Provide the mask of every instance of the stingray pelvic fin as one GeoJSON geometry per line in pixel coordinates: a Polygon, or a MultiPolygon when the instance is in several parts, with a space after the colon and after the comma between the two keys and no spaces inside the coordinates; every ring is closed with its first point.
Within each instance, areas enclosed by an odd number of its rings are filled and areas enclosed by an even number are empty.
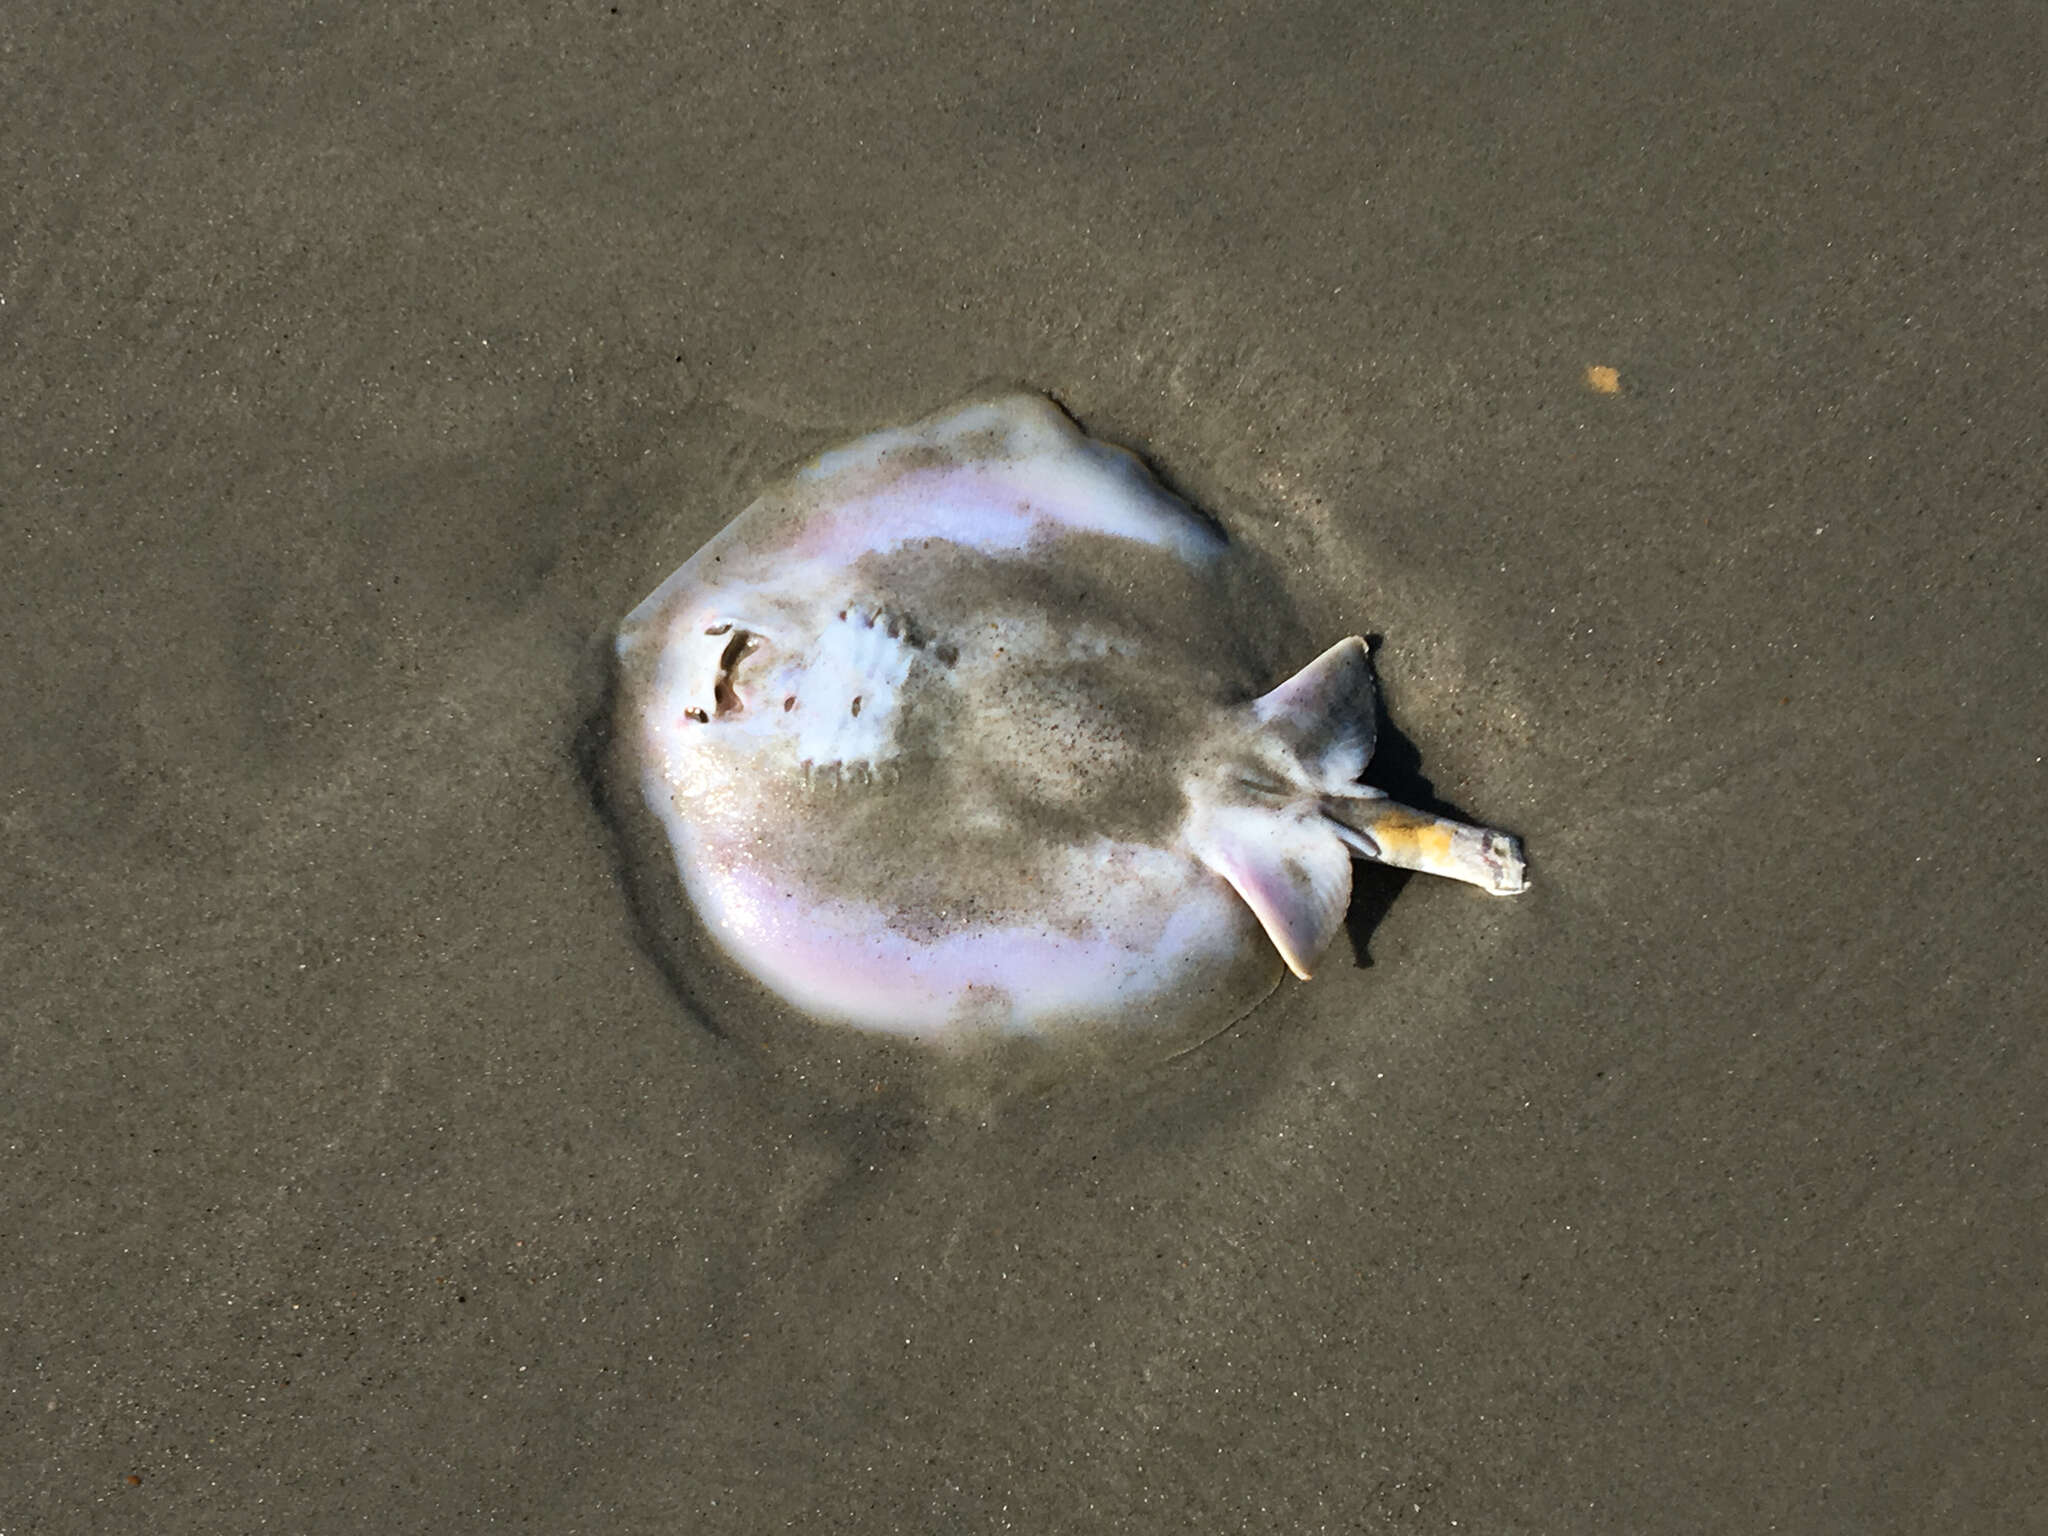
{"type": "Polygon", "coordinates": [[[1294,975],[1305,980],[1341,925],[1351,894],[1351,853],[1332,823],[1310,810],[1242,805],[1214,805],[1198,810],[1190,820],[1186,841],[1196,856],[1231,885],[1250,908],[1294,975]]]}
{"type": "Polygon", "coordinates": [[[1368,650],[1363,639],[1353,636],[1338,642],[1286,681],[1253,702],[1252,713],[1266,736],[1291,751],[1309,787],[1338,794],[1353,792],[1375,746],[1376,689],[1368,650]]]}

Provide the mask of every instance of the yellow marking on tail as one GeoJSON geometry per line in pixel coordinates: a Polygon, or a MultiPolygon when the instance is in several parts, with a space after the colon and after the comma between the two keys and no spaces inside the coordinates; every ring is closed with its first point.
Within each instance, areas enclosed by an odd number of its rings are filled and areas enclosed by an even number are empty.
{"type": "Polygon", "coordinates": [[[1399,863],[1418,861],[1428,865],[1441,865],[1451,860],[1453,828],[1439,819],[1400,808],[1388,808],[1372,818],[1367,830],[1387,854],[1394,856],[1399,863]]]}

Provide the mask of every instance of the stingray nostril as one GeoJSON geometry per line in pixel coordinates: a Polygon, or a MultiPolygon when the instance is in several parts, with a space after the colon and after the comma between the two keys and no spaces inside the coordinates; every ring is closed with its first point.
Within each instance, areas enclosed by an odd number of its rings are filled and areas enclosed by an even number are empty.
{"type": "Polygon", "coordinates": [[[686,718],[695,723],[708,723],[709,715],[700,707],[689,707],[683,711],[686,718]]]}
{"type": "Polygon", "coordinates": [[[718,636],[727,632],[733,627],[729,621],[721,621],[707,627],[703,632],[708,636],[718,636]]]}
{"type": "Polygon", "coordinates": [[[850,713],[854,718],[860,715],[864,699],[860,696],[855,696],[851,702],[850,713]]]}
{"type": "Polygon", "coordinates": [[[733,671],[738,662],[758,648],[759,638],[746,629],[734,629],[728,624],[720,629],[731,630],[731,636],[722,651],[713,685],[715,711],[721,717],[742,711],[745,706],[733,684],[733,671]]]}
{"type": "Polygon", "coordinates": [[[796,705],[796,699],[793,695],[785,698],[783,702],[783,710],[786,712],[792,711],[796,705]]]}

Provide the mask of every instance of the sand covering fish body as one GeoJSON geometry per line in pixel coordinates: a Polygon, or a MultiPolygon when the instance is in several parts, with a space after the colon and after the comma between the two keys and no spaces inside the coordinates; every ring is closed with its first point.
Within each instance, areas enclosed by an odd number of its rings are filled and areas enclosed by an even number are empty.
{"type": "Polygon", "coordinates": [[[903,1036],[1201,1032],[1238,1018],[1290,968],[1303,977],[1342,925],[1354,856],[1434,870],[1508,894],[1524,887],[1514,839],[1399,807],[1359,781],[1373,748],[1374,686],[1364,642],[1346,638],[1275,689],[1263,677],[1227,580],[1232,552],[1222,533],[1162,488],[1132,455],[1087,437],[1049,400],[1022,393],[978,401],[827,453],[751,504],[635,609],[618,629],[622,735],[695,910],[720,946],[750,974],[815,1018],[903,1036]]]}

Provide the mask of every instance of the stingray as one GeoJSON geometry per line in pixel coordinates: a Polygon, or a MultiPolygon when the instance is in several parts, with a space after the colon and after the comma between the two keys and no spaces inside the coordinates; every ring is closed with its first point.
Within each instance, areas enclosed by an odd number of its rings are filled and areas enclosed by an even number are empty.
{"type": "Polygon", "coordinates": [[[1124,451],[1088,437],[1048,399],[1017,393],[976,401],[825,453],[743,510],[625,618],[616,637],[620,739],[701,923],[741,969],[816,1021],[933,1042],[983,1036],[1187,1035],[1216,1031],[1245,1013],[1289,972],[1304,979],[1342,926],[1357,858],[1450,877],[1502,895],[1526,888],[1516,839],[1403,806],[1360,780],[1374,748],[1375,684],[1365,642],[1344,638],[1276,686],[1262,678],[1227,539],[1124,451]]]}

